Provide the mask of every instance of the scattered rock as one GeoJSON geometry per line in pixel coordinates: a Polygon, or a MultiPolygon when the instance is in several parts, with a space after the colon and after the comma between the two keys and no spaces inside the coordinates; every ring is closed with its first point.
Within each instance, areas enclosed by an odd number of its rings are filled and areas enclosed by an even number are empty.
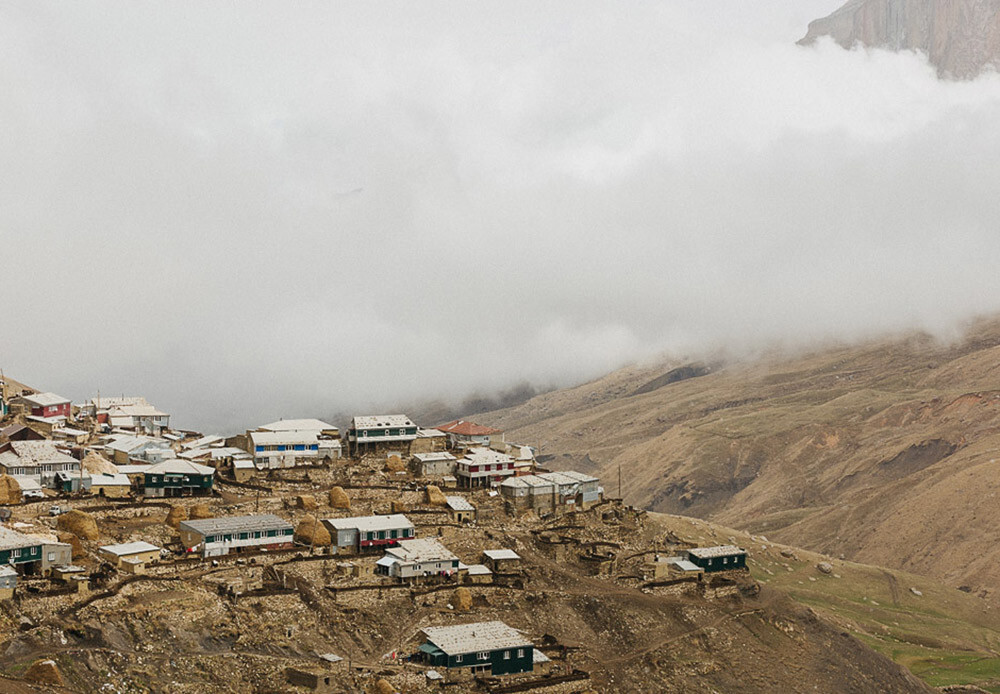
{"type": "Polygon", "coordinates": [[[317,503],[313,495],[298,495],[296,498],[296,507],[303,510],[315,510],[317,507],[317,503]]]}
{"type": "Polygon", "coordinates": [[[42,659],[34,662],[27,670],[24,674],[24,679],[35,683],[63,687],[64,683],[63,679],[55,661],[50,659],[42,659]]]}
{"type": "Polygon", "coordinates": [[[452,598],[451,603],[457,611],[470,611],[472,608],[472,595],[468,588],[464,587],[458,587],[454,592],[452,598]]]}
{"type": "Polygon", "coordinates": [[[19,504],[22,500],[21,490],[17,481],[11,476],[5,474],[0,476],[0,504],[19,504]]]}
{"type": "Polygon", "coordinates": [[[921,591],[914,587],[910,587],[909,589],[912,594],[916,596],[920,597],[924,594],[921,591]]]}
{"type": "Polygon", "coordinates": [[[63,514],[58,517],[57,525],[58,529],[71,533],[84,540],[97,540],[99,537],[98,528],[95,519],[89,514],[79,510],[73,509],[67,513],[63,514]]]}
{"type": "Polygon", "coordinates": [[[827,562],[821,562],[816,565],[816,567],[819,571],[824,574],[832,574],[833,570],[833,566],[827,562]]]}
{"type": "Polygon", "coordinates": [[[797,559],[796,554],[791,550],[787,548],[780,549],[780,555],[786,558],[793,559],[797,559]]]}
{"type": "Polygon", "coordinates": [[[440,488],[434,485],[427,485],[425,493],[425,500],[428,505],[435,506],[447,506],[447,500],[440,488]]]}
{"type": "Polygon", "coordinates": [[[351,503],[350,499],[342,487],[336,486],[329,491],[329,500],[330,506],[336,509],[351,509],[351,503]]]}
{"type": "Polygon", "coordinates": [[[200,503],[191,507],[188,518],[193,520],[196,519],[202,519],[213,518],[214,515],[208,504],[200,503]]]}
{"type": "Polygon", "coordinates": [[[306,515],[300,522],[295,531],[294,536],[295,540],[304,544],[319,547],[328,546],[333,542],[329,532],[324,525],[311,515],[306,515]]]}
{"type": "Polygon", "coordinates": [[[178,528],[180,522],[188,520],[188,510],[185,506],[179,505],[174,505],[170,510],[164,521],[165,524],[173,528],[178,528]]]}

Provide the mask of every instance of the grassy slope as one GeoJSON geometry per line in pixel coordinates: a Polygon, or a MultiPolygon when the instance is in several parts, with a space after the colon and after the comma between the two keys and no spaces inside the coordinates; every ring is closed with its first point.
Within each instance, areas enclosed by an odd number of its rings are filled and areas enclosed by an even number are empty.
{"type": "Polygon", "coordinates": [[[762,536],[754,536],[681,516],[650,514],[651,520],[685,540],[708,544],[733,541],[749,550],[751,573],[762,583],[777,588],[910,670],[930,685],[974,684],[988,691],[1000,693],[1000,612],[981,599],[921,576],[833,558],[772,543],[762,536]],[[830,576],[821,572],[815,566],[824,561],[834,566],[830,576]],[[783,549],[794,554],[793,558],[781,555],[783,549]],[[922,595],[913,594],[911,588],[918,590],[922,595]]]}

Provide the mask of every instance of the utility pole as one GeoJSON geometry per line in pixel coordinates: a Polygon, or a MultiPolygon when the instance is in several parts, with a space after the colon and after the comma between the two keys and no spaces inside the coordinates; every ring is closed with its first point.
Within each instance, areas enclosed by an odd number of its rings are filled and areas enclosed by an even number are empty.
{"type": "Polygon", "coordinates": [[[622,500],[622,476],[621,465],[619,462],[618,471],[618,483],[619,499],[622,500]]]}

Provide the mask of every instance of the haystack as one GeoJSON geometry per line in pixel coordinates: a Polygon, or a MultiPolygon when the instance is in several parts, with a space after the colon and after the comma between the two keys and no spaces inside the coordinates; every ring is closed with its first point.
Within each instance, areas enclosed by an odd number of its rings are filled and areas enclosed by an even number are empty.
{"type": "Polygon", "coordinates": [[[85,550],[79,538],[72,533],[63,531],[56,534],[59,542],[65,543],[71,545],[71,558],[76,559],[85,556],[85,550]]]}
{"type": "Polygon", "coordinates": [[[296,498],[296,507],[303,510],[315,510],[317,506],[316,498],[312,495],[298,495],[296,498]]]}
{"type": "Polygon", "coordinates": [[[305,515],[295,530],[294,537],[295,541],[308,545],[315,546],[328,546],[333,542],[328,529],[314,517],[310,515],[305,515]]]}
{"type": "Polygon", "coordinates": [[[336,486],[329,491],[329,502],[332,507],[336,509],[351,509],[351,503],[350,499],[342,487],[336,486]]]}
{"type": "Polygon", "coordinates": [[[188,516],[190,520],[213,518],[214,514],[208,504],[204,503],[199,503],[191,506],[188,516]]]}
{"type": "Polygon", "coordinates": [[[71,533],[84,540],[97,540],[99,536],[97,525],[95,519],[90,514],[74,509],[67,513],[63,514],[58,517],[57,525],[58,529],[71,533]]]}
{"type": "Polygon", "coordinates": [[[401,472],[405,471],[406,467],[401,456],[398,454],[389,454],[386,459],[385,467],[385,471],[391,473],[401,472]]]}
{"type": "Polygon", "coordinates": [[[426,488],[426,503],[433,506],[447,506],[447,500],[440,488],[434,485],[428,485],[426,488]]]}
{"type": "Polygon", "coordinates": [[[165,524],[173,528],[179,528],[179,523],[188,519],[188,511],[185,506],[175,505],[170,510],[164,521],[165,524]]]}
{"type": "Polygon", "coordinates": [[[100,455],[94,452],[90,452],[82,461],[82,466],[84,471],[93,474],[114,474],[118,473],[118,468],[112,463],[100,455]]]}
{"type": "Polygon", "coordinates": [[[398,690],[394,687],[385,679],[379,679],[374,684],[371,690],[372,694],[395,694],[398,690]]]}
{"type": "Polygon", "coordinates": [[[391,513],[395,514],[402,513],[406,513],[409,509],[409,505],[402,501],[397,500],[393,500],[391,503],[391,513]]]}
{"type": "Polygon", "coordinates": [[[25,680],[40,684],[56,686],[60,687],[64,686],[64,681],[55,661],[50,659],[42,659],[34,662],[25,672],[23,676],[25,680]]]}
{"type": "Polygon", "coordinates": [[[16,504],[22,501],[21,489],[17,481],[11,476],[5,474],[0,476],[0,504],[16,504]]]}
{"type": "Polygon", "coordinates": [[[471,593],[467,587],[459,587],[453,592],[451,603],[456,611],[466,612],[471,610],[473,605],[471,593]]]}

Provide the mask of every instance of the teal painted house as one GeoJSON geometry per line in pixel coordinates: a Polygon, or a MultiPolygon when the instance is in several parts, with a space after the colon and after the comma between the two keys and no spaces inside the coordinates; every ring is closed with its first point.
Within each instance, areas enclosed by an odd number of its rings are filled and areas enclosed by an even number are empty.
{"type": "Polygon", "coordinates": [[[518,631],[499,621],[439,627],[427,627],[422,630],[427,640],[420,648],[422,659],[432,666],[451,669],[458,668],[468,668],[475,674],[484,674],[494,676],[531,672],[534,664],[534,648],[532,643],[518,631]]]}
{"type": "Polygon", "coordinates": [[[211,495],[213,489],[215,469],[180,459],[170,459],[150,466],[143,471],[143,483],[144,495],[148,497],[173,497],[211,495]]]}
{"type": "Polygon", "coordinates": [[[723,545],[712,547],[696,548],[688,550],[688,557],[689,561],[699,567],[706,573],[734,570],[746,570],[747,551],[732,545],[723,545]]]}
{"type": "Polygon", "coordinates": [[[44,542],[41,538],[25,535],[16,531],[0,527],[0,565],[8,565],[20,568],[23,572],[32,573],[38,568],[43,557],[43,546],[44,542]]]}

